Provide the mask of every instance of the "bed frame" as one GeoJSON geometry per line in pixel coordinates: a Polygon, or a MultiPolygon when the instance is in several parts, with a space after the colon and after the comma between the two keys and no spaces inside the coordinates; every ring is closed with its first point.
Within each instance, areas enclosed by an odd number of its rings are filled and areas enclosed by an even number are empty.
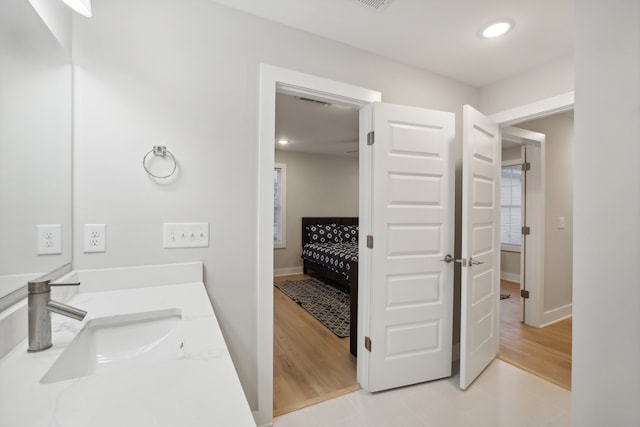
{"type": "MultiPolygon", "coordinates": [[[[347,225],[358,225],[358,217],[302,217],[302,247],[309,242],[308,235],[306,231],[306,226],[319,224],[320,225],[328,224],[347,225]]],[[[350,289],[350,283],[345,277],[325,267],[307,260],[303,260],[303,273],[306,274],[313,273],[331,282],[339,285],[347,289],[350,289]]]]}
{"type": "MultiPolygon", "coordinates": [[[[357,357],[357,324],[358,302],[358,261],[353,259],[350,263],[350,275],[348,280],[343,276],[327,268],[307,260],[303,260],[303,274],[314,273],[318,276],[349,290],[351,303],[350,312],[350,353],[357,357]]],[[[306,226],[319,224],[358,225],[358,217],[302,217],[302,246],[309,242],[306,230],[306,226]]]]}

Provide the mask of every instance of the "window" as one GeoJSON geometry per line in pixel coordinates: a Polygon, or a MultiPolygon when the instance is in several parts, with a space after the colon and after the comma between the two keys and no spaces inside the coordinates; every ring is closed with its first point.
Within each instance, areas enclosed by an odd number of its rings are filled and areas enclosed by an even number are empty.
{"type": "Polygon", "coordinates": [[[286,164],[275,164],[274,169],[274,248],[286,248],[286,164]]]}
{"type": "Polygon", "coordinates": [[[502,166],[501,177],[501,242],[503,250],[519,251],[521,243],[522,192],[522,169],[521,164],[502,166]]]}

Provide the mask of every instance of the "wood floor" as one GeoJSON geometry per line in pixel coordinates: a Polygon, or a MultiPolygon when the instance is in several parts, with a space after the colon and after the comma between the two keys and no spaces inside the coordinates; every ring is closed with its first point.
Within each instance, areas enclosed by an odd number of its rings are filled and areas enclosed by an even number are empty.
{"type": "Polygon", "coordinates": [[[507,362],[569,390],[571,389],[572,317],[543,328],[536,328],[520,323],[520,307],[519,284],[507,281],[501,281],[501,293],[506,293],[512,295],[508,299],[500,301],[500,315],[501,319],[500,332],[500,352],[498,357],[507,362]]]}
{"type": "MultiPolygon", "coordinates": [[[[349,353],[349,339],[337,337],[299,306],[274,287],[274,417],[348,393],[359,388],[356,379],[356,358],[349,353]]],[[[572,318],[567,319],[543,328],[534,328],[519,322],[519,284],[502,280],[500,292],[511,294],[510,298],[500,301],[501,319],[500,352],[498,358],[569,390],[571,386],[571,348],[572,318]]],[[[303,275],[275,278],[274,281],[297,280],[307,277],[303,275]]]]}
{"type": "MultiPolygon", "coordinates": [[[[356,358],[349,353],[349,338],[339,338],[274,286],[274,416],[278,416],[295,410],[357,390],[359,386],[356,381],[356,358]]],[[[305,275],[275,277],[274,282],[305,279],[305,275]]]]}

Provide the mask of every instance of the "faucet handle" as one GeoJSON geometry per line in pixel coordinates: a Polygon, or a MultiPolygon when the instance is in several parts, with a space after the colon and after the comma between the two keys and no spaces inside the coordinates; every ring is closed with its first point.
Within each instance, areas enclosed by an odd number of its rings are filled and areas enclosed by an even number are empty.
{"type": "Polygon", "coordinates": [[[48,280],[37,280],[28,282],[28,292],[31,294],[45,293],[50,291],[50,286],[76,286],[80,285],[80,282],[64,283],[52,283],[48,280]]]}
{"type": "Polygon", "coordinates": [[[78,280],[78,282],[60,283],[49,283],[49,286],[78,286],[81,284],[78,280]]]}

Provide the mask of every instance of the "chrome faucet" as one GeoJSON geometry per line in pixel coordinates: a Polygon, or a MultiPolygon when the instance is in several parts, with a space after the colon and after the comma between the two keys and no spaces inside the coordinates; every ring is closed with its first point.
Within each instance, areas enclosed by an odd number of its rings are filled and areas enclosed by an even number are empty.
{"type": "Polygon", "coordinates": [[[36,352],[48,349],[52,346],[51,337],[52,333],[50,312],[57,313],[81,321],[86,316],[87,312],[50,299],[51,286],[77,286],[81,283],[50,283],[69,271],[71,266],[68,264],[35,280],[28,282],[28,352],[36,352]]]}

